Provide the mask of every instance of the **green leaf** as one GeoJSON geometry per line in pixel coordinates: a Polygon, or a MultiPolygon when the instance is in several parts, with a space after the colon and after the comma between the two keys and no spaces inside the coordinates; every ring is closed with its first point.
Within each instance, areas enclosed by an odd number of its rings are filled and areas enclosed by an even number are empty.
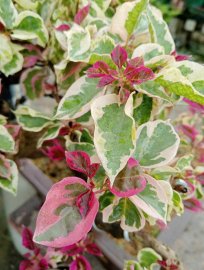
{"type": "MultiPolygon", "coordinates": [[[[140,104],[138,105],[134,108],[133,117],[136,123],[136,125],[140,126],[141,125],[146,122],[150,119],[152,110],[153,102],[152,98],[144,94],[143,93],[140,104]]],[[[136,97],[136,103],[138,98],[139,97],[136,97]]]]}
{"type": "Polygon", "coordinates": [[[191,82],[182,75],[180,71],[176,68],[172,67],[172,68],[165,69],[161,74],[156,80],[157,84],[158,83],[168,91],[177,94],[175,95],[183,96],[195,102],[202,104],[204,104],[204,93],[197,91],[196,89],[191,82]]]}
{"type": "Polygon", "coordinates": [[[105,191],[107,192],[103,192],[105,193],[99,197],[99,210],[102,211],[107,207],[111,205],[113,203],[115,196],[109,191],[105,191]]]}
{"type": "Polygon", "coordinates": [[[168,194],[169,190],[166,190],[166,186],[165,185],[165,189],[163,184],[159,183],[164,181],[158,181],[150,176],[146,174],[144,174],[144,176],[147,181],[147,183],[145,189],[141,192],[134,196],[130,197],[130,199],[135,206],[139,208],[148,215],[153,218],[161,220],[166,223],[166,222],[168,200],[167,192],[168,194]]]}
{"type": "Polygon", "coordinates": [[[156,179],[159,180],[169,180],[171,176],[173,176],[177,174],[178,174],[178,170],[176,170],[176,169],[169,166],[161,166],[163,167],[155,168],[155,169],[151,171],[151,175],[156,179]]]}
{"type": "Polygon", "coordinates": [[[9,39],[6,35],[0,33],[1,46],[0,47],[0,69],[1,71],[3,67],[12,60],[13,56],[13,52],[12,45],[9,39]]]}
{"type": "Polygon", "coordinates": [[[48,40],[48,32],[41,17],[38,14],[31,11],[23,11],[17,17],[14,25],[12,37],[21,40],[37,40],[37,44],[43,47],[45,47],[48,40]]]}
{"type": "Polygon", "coordinates": [[[67,38],[67,50],[68,48],[67,55],[67,60],[75,62],[80,62],[78,61],[84,62],[88,62],[89,56],[90,55],[91,39],[89,31],[86,29],[85,29],[78,25],[74,25],[69,31],[65,32],[65,34],[67,38]]]}
{"type": "Polygon", "coordinates": [[[15,142],[13,138],[7,130],[3,125],[0,125],[0,151],[4,152],[8,152],[11,153],[15,151],[15,142]]]}
{"type": "Polygon", "coordinates": [[[164,55],[164,48],[158,44],[156,43],[146,43],[148,44],[143,44],[139,46],[134,50],[131,58],[139,57],[143,57],[144,61],[146,62],[157,56],[162,55],[164,55]]]}
{"type": "Polygon", "coordinates": [[[150,248],[144,248],[140,250],[138,254],[138,258],[139,262],[142,266],[147,268],[149,269],[151,265],[157,263],[158,260],[162,260],[162,259],[161,255],[160,255],[152,249],[150,248]]]}
{"type": "Polygon", "coordinates": [[[12,29],[13,25],[14,22],[17,16],[17,11],[12,1],[10,0],[0,0],[0,22],[2,22],[4,26],[5,25],[7,29],[12,29]]]}
{"type": "Polygon", "coordinates": [[[168,122],[157,120],[155,121],[149,122],[140,126],[137,131],[136,148],[134,155],[134,158],[139,161],[140,165],[149,168],[153,168],[165,165],[171,161],[175,156],[177,152],[179,146],[180,140],[172,125],[168,122]]]}
{"type": "Polygon", "coordinates": [[[14,112],[16,116],[17,120],[17,121],[24,130],[34,132],[38,132],[40,131],[47,126],[51,124],[53,124],[50,117],[44,115],[30,108],[25,106],[22,106],[15,111],[14,112]]]}
{"type": "Polygon", "coordinates": [[[147,6],[148,1],[146,0],[136,0],[138,1],[131,2],[127,2],[117,7],[116,12],[112,19],[110,28],[110,32],[113,34],[118,35],[124,41],[128,40],[127,39],[133,32],[137,27],[144,12],[147,6]]]}
{"type": "Polygon", "coordinates": [[[37,146],[37,148],[40,148],[43,144],[45,141],[55,139],[59,134],[59,132],[62,127],[62,125],[58,123],[52,126],[49,126],[49,128],[47,130],[38,141],[37,146]]]}
{"type": "Polygon", "coordinates": [[[103,222],[113,223],[114,222],[121,221],[121,228],[124,230],[131,231],[129,232],[137,231],[143,228],[145,224],[145,219],[143,213],[133,204],[129,198],[123,198],[119,199],[117,198],[112,202],[114,203],[110,205],[103,210],[103,222]]]}
{"type": "Polygon", "coordinates": [[[114,180],[117,175],[125,166],[128,160],[132,154],[134,150],[135,146],[135,123],[132,117],[132,110],[133,112],[132,103],[132,94],[130,97],[125,107],[123,105],[119,106],[118,103],[118,97],[114,94],[103,96],[96,99],[92,104],[91,108],[92,116],[95,122],[94,142],[96,149],[98,155],[106,172],[109,177],[112,185],[114,180]]]}
{"type": "Polygon", "coordinates": [[[87,153],[90,157],[94,156],[96,154],[94,145],[90,143],[84,142],[75,142],[67,141],[66,144],[66,149],[70,151],[83,151],[87,153]]]}
{"type": "Polygon", "coordinates": [[[129,10],[128,16],[125,22],[125,27],[129,36],[131,35],[137,26],[140,20],[142,14],[146,9],[148,2],[148,0],[137,0],[132,10],[130,12],[129,10]]]}
{"type": "Polygon", "coordinates": [[[186,155],[180,158],[179,159],[176,164],[176,168],[182,172],[184,172],[186,170],[191,170],[193,169],[191,165],[192,161],[194,158],[195,157],[191,154],[187,155],[186,155]]]}
{"type": "Polygon", "coordinates": [[[90,64],[94,64],[96,61],[100,61],[101,60],[105,62],[111,66],[114,66],[114,64],[110,56],[111,53],[115,46],[115,44],[114,40],[110,37],[106,35],[103,35],[103,36],[95,40],[94,41],[92,45],[92,49],[91,49],[89,62],[90,64]]]}
{"type": "Polygon", "coordinates": [[[158,80],[152,80],[139,84],[141,85],[135,85],[135,89],[136,89],[140,92],[144,93],[149,96],[152,97],[154,97],[165,100],[166,101],[171,104],[174,102],[173,98],[166,93],[164,89],[159,82],[156,81],[158,80]]]}
{"type": "Polygon", "coordinates": [[[155,43],[157,43],[164,47],[165,53],[168,54],[169,54],[175,50],[175,45],[172,37],[169,30],[168,26],[159,13],[161,11],[158,11],[155,7],[151,6],[151,8],[149,5],[147,14],[148,16],[150,27],[150,32],[151,30],[153,40],[151,40],[155,43]]]}
{"type": "Polygon", "coordinates": [[[18,182],[18,170],[16,165],[14,161],[10,160],[7,159],[7,160],[9,163],[9,169],[10,177],[8,178],[2,178],[0,175],[0,187],[9,192],[13,194],[14,195],[16,195],[18,182]]]}
{"type": "Polygon", "coordinates": [[[197,91],[203,95],[204,95],[204,77],[203,79],[204,66],[200,64],[190,61],[186,61],[188,60],[184,61],[175,62],[174,66],[178,68],[181,72],[183,76],[187,78],[192,84],[196,91],[197,91]]]}
{"type": "Polygon", "coordinates": [[[65,120],[78,118],[86,113],[90,110],[90,103],[91,103],[93,99],[102,94],[102,88],[97,87],[98,81],[98,79],[92,79],[85,76],[82,76],[76,81],[71,86],[67,91],[63,98],[62,99],[59,104],[57,110],[55,117],[56,119],[65,120]]]}
{"type": "Polygon", "coordinates": [[[23,65],[24,61],[24,59],[21,53],[17,52],[13,54],[11,61],[10,61],[6,64],[3,66],[2,71],[5,75],[6,76],[12,75],[16,73],[21,70],[22,70],[23,65]]]}

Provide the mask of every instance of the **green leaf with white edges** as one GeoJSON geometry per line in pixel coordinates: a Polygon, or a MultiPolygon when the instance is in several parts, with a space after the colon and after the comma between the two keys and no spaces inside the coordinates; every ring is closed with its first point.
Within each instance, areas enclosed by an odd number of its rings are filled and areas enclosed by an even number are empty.
{"type": "Polygon", "coordinates": [[[17,120],[17,121],[22,128],[27,131],[35,132],[39,132],[40,131],[44,128],[54,123],[51,120],[51,118],[36,111],[30,108],[25,106],[21,106],[15,111],[14,112],[16,116],[17,120]]]}
{"type": "Polygon", "coordinates": [[[147,123],[140,126],[137,130],[136,147],[134,155],[134,158],[139,161],[140,165],[147,168],[153,168],[163,166],[170,162],[175,156],[177,152],[179,145],[180,141],[179,137],[171,124],[167,121],[155,120],[157,121],[151,121],[147,123]]]}
{"type": "Polygon", "coordinates": [[[95,155],[96,155],[96,153],[94,145],[90,143],[86,142],[73,142],[69,140],[66,140],[66,149],[69,151],[83,151],[85,152],[91,157],[95,155]]]}
{"type": "Polygon", "coordinates": [[[165,92],[164,87],[163,87],[155,80],[151,80],[146,82],[139,84],[141,85],[135,85],[135,89],[139,90],[138,91],[143,93],[149,96],[150,97],[155,97],[166,101],[171,104],[173,104],[174,100],[172,97],[165,92]]]}
{"type": "Polygon", "coordinates": [[[11,36],[16,39],[23,40],[37,40],[37,44],[43,47],[45,47],[48,41],[48,32],[41,17],[38,14],[31,11],[22,11],[17,17],[14,25],[13,32],[11,36]]]}
{"type": "Polygon", "coordinates": [[[31,0],[15,0],[15,1],[19,6],[25,10],[29,10],[36,11],[38,6],[39,6],[39,2],[36,2],[35,0],[35,2],[31,0]]]}
{"type": "Polygon", "coordinates": [[[3,125],[0,125],[0,151],[5,152],[11,153],[15,151],[15,142],[13,138],[7,130],[3,125]]]}
{"type": "Polygon", "coordinates": [[[134,106],[133,117],[135,121],[137,126],[139,126],[146,122],[150,120],[151,114],[153,107],[153,102],[152,98],[147,95],[144,94],[140,96],[142,97],[140,98],[139,99],[137,94],[136,100],[137,103],[136,106],[135,108],[134,106]],[[138,104],[137,100],[139,100],[139,102],[138,104]]]}
{"type": "Polygon", "coordinates": [[[200,92],[202,91],[197,91],[195,87],[193,85],[187,78],[183,76],[180,70],[174,67],[170,68],[167,68],[163,70],[160,74],[160,76],[156,78],[156,82],[166,89],[166,91],[174,93],[177,95],[185,97],[195,102],[202,104],[204,104],[204,94],[200,92]]]}
{"type": "Polygon", "coordinates": [[[120,225],[122,229],[128,231],[128,232],[132,232],[140,230],[144,227],[145,223],[145,219],[143,214],[141,210],[134,205],[129,198],[115,198],[112,204],[103,209],[102,214],[103,212],[103,222],[113,223],[114,222],[121,221],[120,225]]]}
{"type": "Polygon", "coordinates": [[[13,56],[13,52],[12,45],[9,39],[6,35],[0,33],[1,46],[0,47],[0,69],[1,71],[3,67],[12,60],[13,56]]]}
{"type": "Polygon", "coordinates": [[[52,126],[49,126],[49,128],[47,130],[38,141],[37,146],[37,148],[40,148],[43,144],[45,141],[55,139],[57,137],[58,137],[60,130],[62,127],[62,125],[60,124],[56,124],[52,126]]]}
{"type": "Polygon", "coordinates": [[[24,61],[23,55],[19,52],[15,52],[12,57],[11,61],[10,61],[2,67],[2,71],[5,75],[6,76],[12,75],[22,70],[23,65],[24,61]]]}
{"type": "Polygon", "coordinates": [[[193,169],[191,165],[192,161],[193,161],[194,157],[191,153],[190,155],[186,155],[180,158],[179,159],[176,164],[176,169],[177,169],[182,172],[184,172],[186,170],[191,170],[193,169]]]}
{"type": "Polygon", "coordinates": [[[94,142],[96,149],[98,155],[106,172],[109,177],[112,185],[114,180],[117,175],[125,166],[128,160],[134,152],[135,146],[135,123],[132,117],[133,109],[133,101],[132,94],[129,98],[125,106],[121,105],[120,107],[118,104],[118,96],[114,94],[103,96],[98,98],[92,103],[91,110],[92,116],[94,120],[95,124],[94,142]]]}
{"type": "Polygon", "coordinates": [[[98,87],[98,79],[93,79],[86,76],[82,76],[72,84],[70,88],[69,88],[64,96],[59,103],[55,117],[56,119],[65,120],[74,119],[80,117],[86,113],[90,110],[90,103],[98,96],[102,95],[103,91],[103,89],[98,87]]]}
{"type": "Polygon", "coordinates": [[[157,252],[150,248],[144,248],[139,251],[137,256],[140,264],[141,264],[142,267],[145,267],[149,269],[152,265],[153,264],[157,263],[158,260],[162,260],[161,254],[160,256],[157,252]]]}
{"type": "Polygon", "coordinates": [[[187,78],[192,84],[196,91],[197,91],[204,95],[204,80],[203,76],[204,70],[204,65],[199,64],[194,62],[185,60],[185,61],[174,62],[174,66],[180,70],[183,76],[187,78]]]}
{"type": "Polygon", "coordinates": [[[75,62],[88,62],[90,54],[91,42],[91,38],[88,29],[85,29],[78,25],[74,25],[70,30],[65,32],[65,34],[67,38],[67,60],[75,62]]]}
{"type": "Polygon", "coordinates": [[[139,46],[134,50],[131,58],[139,57],[143,57],[144,61],[145,62],[146,62],[157,56],[162,55],[164,55],[164,48],[158,44],[156,43],[146,43],[148,44],[143,44],[139,46]]]}
{"type": "Polygon", "coordinates": [[[167,212],[168,200],[168,196],[164,188],[160,183],[160,181],[158,181],[150,176],[145,174],[144,176],[147,181],[147,182],[146,186],[144,190],[138,194],[131,197],[130,198],[133,204],[144,212],[151,217],[161,220],[165,223],[166,223],[167,212]]]}
{"type": "Polygon", "coordinates": [[[8,179],[0,177],[0,187],[9,192],[13,194],[14,195],[16,195],[18,183],[18,170],[16,165],[14,161],[7,159],[7,160],[10,164],[9,171],[10,169],[10,177],[8,179]]]}
{"type": "Polygon", "coordinates": [[[155,179],[160,180],[169,180],[171,176],[176,176],[174,175],[178,174],[178,170],[169,166],[161,166],[163,167],[156,168],[151,171],[151,174],[155,179]]]}
{"type": "Polygon", "coordinates": [[[146,9],[148,2],[147,0],[137,0],[133,2],[127,2],[117,7],[116,12],[112,19],[110,30],[111,34],[116,34],[120,36],[122,40],[126,41],[129,36],[131,35],[138,25],[143,13],[146,9]]]}
{"type": "Polygon", "coordinates": [[[5,125],[7,122],[7,118],[5,116],[0,114],[0,125],[5,125]]]}
{"type": "Polygon", "coordinates": [[[89,63],[92,64],[93,64],[98,61],[103,61],[110,65],[111,67],[115,65],[114,64],[110,56],[111,53],[115,46],[115,43],[113,39],[107,35],[105,35],[95,40],[94,41],[92,45],[92,50],[91,48],[89,63]]]}
{"type": "Polygon", "coordinates": [[[150,28],[152,36],[153,42],[156,43],[157,43],[164,47],[165,53],[168,54],[169,54],[175,50],[175,46],[174,41],[170,33],[167,23],[163,20],[161,16],[158,16],[158,12],[155,8],[151,6],[151,8],[149,5],[147,15],[149,20],[150,28]]]}
{"type": "Polygon", "coordinates": [[[8,29],[12,29],[13,25],[14,22],[17,16],[17,11],[12,1],[10,0],[0,0],[0,22],[8,29]]]}
{"type": "Polygon", "coordinates": [[[150,1],[146,0],[136,0],[138,1],[134,1],[134,5],[135,4],[132,10],[130,11],[129,12],[127,18],[125,22],[125,27],[127,31],[129,37],[137,27],[137,26],[140,21],[141,16],[144,11],[146,10],[148,2],[150,1]]]}

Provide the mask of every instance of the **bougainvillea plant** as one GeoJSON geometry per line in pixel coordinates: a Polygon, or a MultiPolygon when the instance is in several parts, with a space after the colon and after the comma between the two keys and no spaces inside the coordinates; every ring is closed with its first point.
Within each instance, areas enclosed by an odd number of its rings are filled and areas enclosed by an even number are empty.
{"type": "MultiPolygon", "coordinates": [[[[24,131],[41,134],[35,149],[45,153],[54,163],[65,159],[68,167],[72,170],[73,176],[60,179],[52,186],[38,215],[34,236],[34,242],[52,248],[61,248],[73,245],[84,239],[93,226],[98,211],[102,213],[104,223],[120,222],[121,228],[129,233],[142,230],[147,224],[165,226],[176,214],[181,215],[185,206],[195,211],[203,209],[200,200],[203,196],[202,189],[204,170],[202,164],[204,156],[203,133],[195,127],[197,118],[203,115],[204,95],[204,66],[188,60],[186,56],[177,54],[174,42],[160,11],[151,5],[148,0],[125,1],[97,0],[82,0],[78,1],[64,0],[41,0],[37,1],[27,0],[0,0],[0,72],[6,77],[18,74],[21,91],[29,102],[16,108],[13,112],[16,118],[16,123],[10,123],[3,114],[0,118],[0,146],[1,174],[0,183],[1,187],[15,194],[17,190],[18,174],[16,165],[12,158],[18,151],[19,139],[24,131]],[[170,120],[169,114],[184,98],[191,108],[189,117],[181,117],[174,121],[170,120]],[[54,100],[54,106],[49,108],[49,113],[34,109],[32,105],[32,101],[46,95],[54,100]]],[[[169,262],[155,255],[162,269],[174,269],[174,262],[169,262]]],[[[133,265],[127,265],[127,269],[149,269],[144,262],[138,267],[133,261],[133,265]]],[[[0,90],[6,92],[2,78],[0,90]]],[[[72,269],[78,269],[76,260],[72,269]]],[[[76,257],[84,262],[82,257],[76,257]]]]}

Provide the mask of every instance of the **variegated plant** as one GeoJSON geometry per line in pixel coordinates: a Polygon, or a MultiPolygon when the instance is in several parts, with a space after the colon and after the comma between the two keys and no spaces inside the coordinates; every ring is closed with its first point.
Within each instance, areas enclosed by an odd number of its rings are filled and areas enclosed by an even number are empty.
{"type": "MultiPolygon", "coordinates": [[[[16,153],[15,141],[20,127],[25,131],[36,133],[41,132],[36,148],[41,149],[54,161],[66,159],[68,166],[72,169],[73,177],[68,177],[60,181],[51,188],[38,216],[34,238],[37,243],[52,247],[61,247],[74,244],[84,238],[91,229],[98,211],[102,212],[104,222],[112,223],[119,221],[122,229],[131,232],[141,230],[147,223],[165,225],[175,213],[179,215],[183,212],[183,200],[191,200],[202,196],[200,183],[193,189],[193,179],[188,180],[187,190],[188,194],[184,196],[179,188],[182,185],[187,172],[191,171],[193,176],[198,175],[191,165],[192,157],[178,152],[180,144],[180,134],[169,118],[169,113],[183,98],[201,109],[204,104],[204,91],[203,66],[188,60],[186,56],[177,55],[174,42],[167,25],[163,19],[160,11],[151,5],[148,0],[123,1],[99,0],[82,0],[78,1],[66,0],[0,0],[0,71],[6,76],[13,75],[20,71],[20,86],[28,100],[35,100],[47,94],[55,99],[55,108],[51,109],[49,114],[37,111],[30,106],[18,106],[15,111],[17,126],[11,126],[2,115],[0,122],[0,176],[0,185],[15,194],[17,186],[17,169],[14,161],[7,158],[7,153],[16,153]],[[76,177],[75,172],[81,173],[82,178],[76,177]],[[53,146],[45,146],[51,142],[53,146]],[[117,6],[118,1],[123,3],[117,6]]],[[[126,269],[148,269],[147,262],[127,264],[126,269]]],[[[144,251],[139,257],[145,259],[144,251]]],[[[153,254],[157,260],[163,259],[153,254]]]]}

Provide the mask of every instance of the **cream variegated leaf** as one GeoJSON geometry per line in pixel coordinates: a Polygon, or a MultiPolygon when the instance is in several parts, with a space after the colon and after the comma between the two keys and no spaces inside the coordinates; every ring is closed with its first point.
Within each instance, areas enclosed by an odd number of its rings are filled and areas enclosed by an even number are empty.
{"type": "Polygon", "coordinates": [[[60,130],[62,127],[62,125],[58,123],[55,124],[50,126],[49,127],[38,141],[37,146],[37,148],[40,148],[43,144],[44,142],[48,140],[52,140],[56,138],[59,134],[60,130]]]}
{"type": "MultiPolygon", "coordinates": [[[[1,176],[0,177],[0,187],[9,192],[13,194],[14,195],[16,195],[17,191],[18,181],[18,170],[16,164],[13,160],[5,159],[5,160],[7,163],[8,168],[7,168],[9,172],[8,171],[9,176],[5,178],[1,176]]],[[[2,170],[1,166],[4,164],[0,164],[0,167],[2,170]]]]}
{"type": "Polygon", "coordinates": [[[37,13],[30,11],[27,10],[20,13],[18,15],[15,21],[13,29],[12,38],[20,40],[28,40],[33,41],[31,40],[36,40],[38,45],[45,47],[48,40],[48,32],[44,24],[43,20],[37,13]]]}
{"type": "Polygon", "coordinates": [[[189,78],[183,76],[181,71],[174,67],[170,67],[172,68],[168,68],[164,69],[156,79],[156,82],[166,89],[169,92],[175,93],[177,95],[182,96],[188,98],[188,99],[201,104],[204,104],[204,94],[202,90],[203,89],[202,84],[203,81],[197,83],[197,81],[191,83],[189,78]],[[196,87],[193,86],[196,85],[196,87]]]}
{"type": "Polygon", "coordinates": [[[92,104],[91,109],[92,116],[94,120],[95,124],[94,142],[96,149],[98,155],[101,161],[103,166],[107,173],[112,185],[116,176],[125,166],[128,160],[133,153],[135,148],[135,122],[132,117],[133,109],[133,101],[132,94],[127,102],[126,106],[119,106],[118,101],[118,96],[114,94],[110,94],[102,97],[97,98],[92,104]]]}
{"type": "Polygon", "coordinates": [[[17,121],[23,129],[27,131],[38,132],[42,130],[44,128],[48,126],[53,124],[51,117],[49,117],[38,112],[30,108],[25,106],[21,106],[15,111],[14,112],[16,116],[17,120],[17,121]]]}
{"type": "Polygon", "coordinates": [[[153,168],[163,166],[169,163],[175,156],[177,152],[179,145],[180,141],[179,137],[173,127],[168,121],[157,120],[155,121],[151,121],[147,123],[140,126],[137,130],[136,149],[135,148],[134,158],[138,160],[141,166],[148,168],[153,168]]]}
{"type": "Polygon", "coordinates": [[[139,208],[143,211],[148,215],[156,219],[161,220],[165,223],[166,223],[167,212],[168,200],[168,196],[162,184],[160,184],[160,181],[158,181],[150,176],[145,174],[144,176],[147,181],[147,184],[144,190],[138,194],[131,197],[130,198],[133,204],[139,208]]]}
{"type": "Polygon", "coordinates": [[[59,103],[55,117],[57,119],[65,120],[71,119],[78,118],[87,113],[90,109],[90,103],[98,96],[102,95],[103,93],[103,88],[100,88],[96,85],[98,85],[98,79],[93,79],[89,78],[86,76],[82,76],[77,80],[73,83],[59,103]]]}
{"type": "Polygon", "coordinates": [[[164,55],[164,48],[160,45],[156,43],[146,43],[148,44],[143,44],[139,46],[134,50],[131,58],[140,57],[142,57],[143,58],[145,62],[147,62],[153,58],[160,55],[164,55]]]}
{"type": "Polygon", "coordinates": [[[166,54],[169,54],[175,50],[175,45],[173,39],[171,35],[167,24],[160,15],[160,11],[158,14],[158,10],[154,7],[149,5],[147,13],[149,21],[149,27],[151,35],[152,41],[152,42],[160,44],[164,49],[166,54]]]}
{"type": "Polygon", "coordinates": [[[116,34],[120,36],[122,40],[126,41],[127,39],[136,29],[143,13],[146,9],[148,2],[148,0],[135,0],[137,1],[130,2],[126,2],[119,6],[116,11],[115,15],[113,16],[110,28],[111,33],[116,34]]]}
{"type": "Polygon", "coordinates": [[[18,13],[14,5],[12,0],[1,0],[0,3],[0,21],[6,28],[11,29],[12,29],[14,23],[18,13]]]}
{"type": "Polygon", "coordinates": [[[67,60],[75,62],[79,62],[80,61],[84,62],[88,62],[90,53],[91,43],[91,37],[89,32],[87,28],[85,29],[80,26],[75,24],[71,29],[71,30],[65,32],[65,34],[67,38],[67,60]]]}
{"type": "Polygon", "coordinates": [[[0,125],[0,151],[5,152],[11,153],[15,151],[15,142],[13,138],[8,131],[3,125],[0,125]]]}
{"type": "Polygon", "coordinates": [[[103,222],[111,223],[115,222],[120,221],[120,225],[122,229],[128,231],[128,232],[132,232],[140,230],[144,227],[145,223],[145,218],[141,210],[135,206],[129,198],[114,198],[111,204],[108,206],[102,211],[103,215],[103,222]]]}
{"type": "Polygon", "coordinates": [[[183,61],[175,62],[174,66],[178,68],[181,72],[183,76],[187,78],[192,84],[196,91],[197,91],[203,95],[204,95],[204,79],[203,75],[204,71],[204,65],[200,64],[190,61],[184,60],[186,61],[183,61]]]}

